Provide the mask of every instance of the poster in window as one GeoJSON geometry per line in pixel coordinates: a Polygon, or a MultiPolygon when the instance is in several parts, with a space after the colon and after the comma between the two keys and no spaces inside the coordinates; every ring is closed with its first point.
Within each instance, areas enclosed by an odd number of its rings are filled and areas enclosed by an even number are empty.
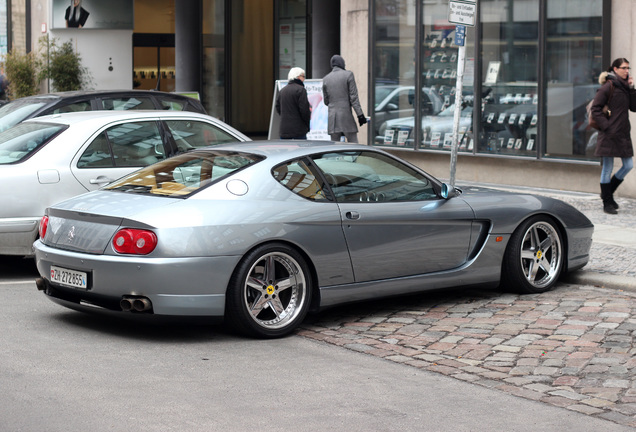
{"type": "Polygon", "coordinates": [[[51,0],[52,25],[51,29],[128,29],[132,30],[134,17],[133,10],[133,0],[51,0]]]}

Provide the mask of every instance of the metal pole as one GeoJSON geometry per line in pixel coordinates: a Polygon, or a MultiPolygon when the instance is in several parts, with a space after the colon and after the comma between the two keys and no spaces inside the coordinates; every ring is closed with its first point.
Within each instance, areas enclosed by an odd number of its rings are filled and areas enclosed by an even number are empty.
{"type": "MultiPolygon", "coordinates": [[[[457,74],[455,100],[454,111],[454,119],[451,151],[450,174],[450,184],[453,188],[455,185],[455,179],[457,156],[459,144],[459,126],[461,114],[463,97],[462,96],[463,81],[465,57],[465,40],[464,43],[461,44],[458,49],[457,74]]],[[[456,26],[456,32],[462,27],[461,31],[465,32],[465,26],[456,26]]]]}

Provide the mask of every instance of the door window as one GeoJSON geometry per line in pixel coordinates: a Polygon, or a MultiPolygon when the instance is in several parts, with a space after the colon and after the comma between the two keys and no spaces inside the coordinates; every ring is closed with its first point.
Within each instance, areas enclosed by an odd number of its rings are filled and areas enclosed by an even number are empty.
{"type": "Polygon", "coordinates": [[[89,145],[80,158],[77,168],[108,167],[139,167],[146,166],[161,160],[165,159],[165,150],[157,123],[153,121],[145,122],[131,122],[114,126],[102,133],[89,145]]]}
{"type": "Polygon", "coordinates": [[[86,149],[80,158],[77,165],[78,168],[104,168],[113,167],[114,165],[113,155],[105,132],[103,132],[96,138],[91,143],[86,149]]]}
{"type": "Polygon", "coordinates": [[[208,123],[190,120],[170,120],[165,122],[172,135],[179,152],[183,152],[211,145],[217,145],[225,143],[238,141],[235,137],[213,125],[208,123]]]}
{"type": "Polygon", "coordinates": [[[106,98],[102,100],[103,109],[108,110],[152,110],[156,109],[156,108],[151,98],[147,97],[142,97],[134,96],[132,97],[106,98]]]}
{"type": "Polygon", "coordinates": [[[77,101],[69,104],[56,106],[53,110],[45,112],[47,114],[55,114],[75,112],[90,111],[92,110],[91,103],[87,99],[83,101],[77,101]]]}
{"type": "Polygon", "coordinates": [[[389,156],[372,152],[344,152],[340,153],[329,153],[314,158],[316,165],[323,171],[338,202],[380,202],[413,201],[436,198],[437,196],[431,181],[423,175],[389,156]]]}
{"type": "Polygon", "coordinates": [[[313,200],[326,200],[327,198],[320,183],[318,179],[303,160],[291,162],[277,166],[272,171],[274,178],[280,183],[293,192],[303,197],[313,200]]]}
{"type": "Polygon", "coordinates": [[[163,109],[167,110],[171,110],[182,111],[185,109],[185,105],[186,105],[183,101],[174,99],[160,98],[159,101],[163,109]]]}

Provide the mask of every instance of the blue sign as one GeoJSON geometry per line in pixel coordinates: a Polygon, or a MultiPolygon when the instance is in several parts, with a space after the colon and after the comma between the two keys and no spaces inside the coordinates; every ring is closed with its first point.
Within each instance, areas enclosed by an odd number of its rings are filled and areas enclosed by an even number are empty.
{"type": "Polygon", "coordinates": [[[457,25],[455,31],[455,33],[454,44],[458,46],[464,46],[465,42],[466,28],[466,26],[462,25],[457,25]]]}

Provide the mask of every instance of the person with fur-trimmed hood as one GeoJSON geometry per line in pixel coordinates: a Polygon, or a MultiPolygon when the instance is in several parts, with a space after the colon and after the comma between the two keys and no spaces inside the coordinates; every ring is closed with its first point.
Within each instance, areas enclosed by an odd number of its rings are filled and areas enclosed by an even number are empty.
{"type": "Polygon", "coordinates": [[[590,111],[593,119],[599,126],[598,138],[595,156],[602,158],[602,169],[600,181],[601,195],[604,211],[609,214],[617,214],[618,205],[614,199],[613,194],[633,167],[633,157],[634,153],[630,133],[629,111],[636,111],[636,92],[633,79],[629,72],[629,62],[624,58],[615,59],[606,72],[602,72],[599,77],[599,83],[601,87],[596,94],[590,111]],[[612,176],[614,157],[622,158],[622,167],[612,176]],[[609,115],[603,115],[603,108],[607,103],[609,110],[609,115]]]}

